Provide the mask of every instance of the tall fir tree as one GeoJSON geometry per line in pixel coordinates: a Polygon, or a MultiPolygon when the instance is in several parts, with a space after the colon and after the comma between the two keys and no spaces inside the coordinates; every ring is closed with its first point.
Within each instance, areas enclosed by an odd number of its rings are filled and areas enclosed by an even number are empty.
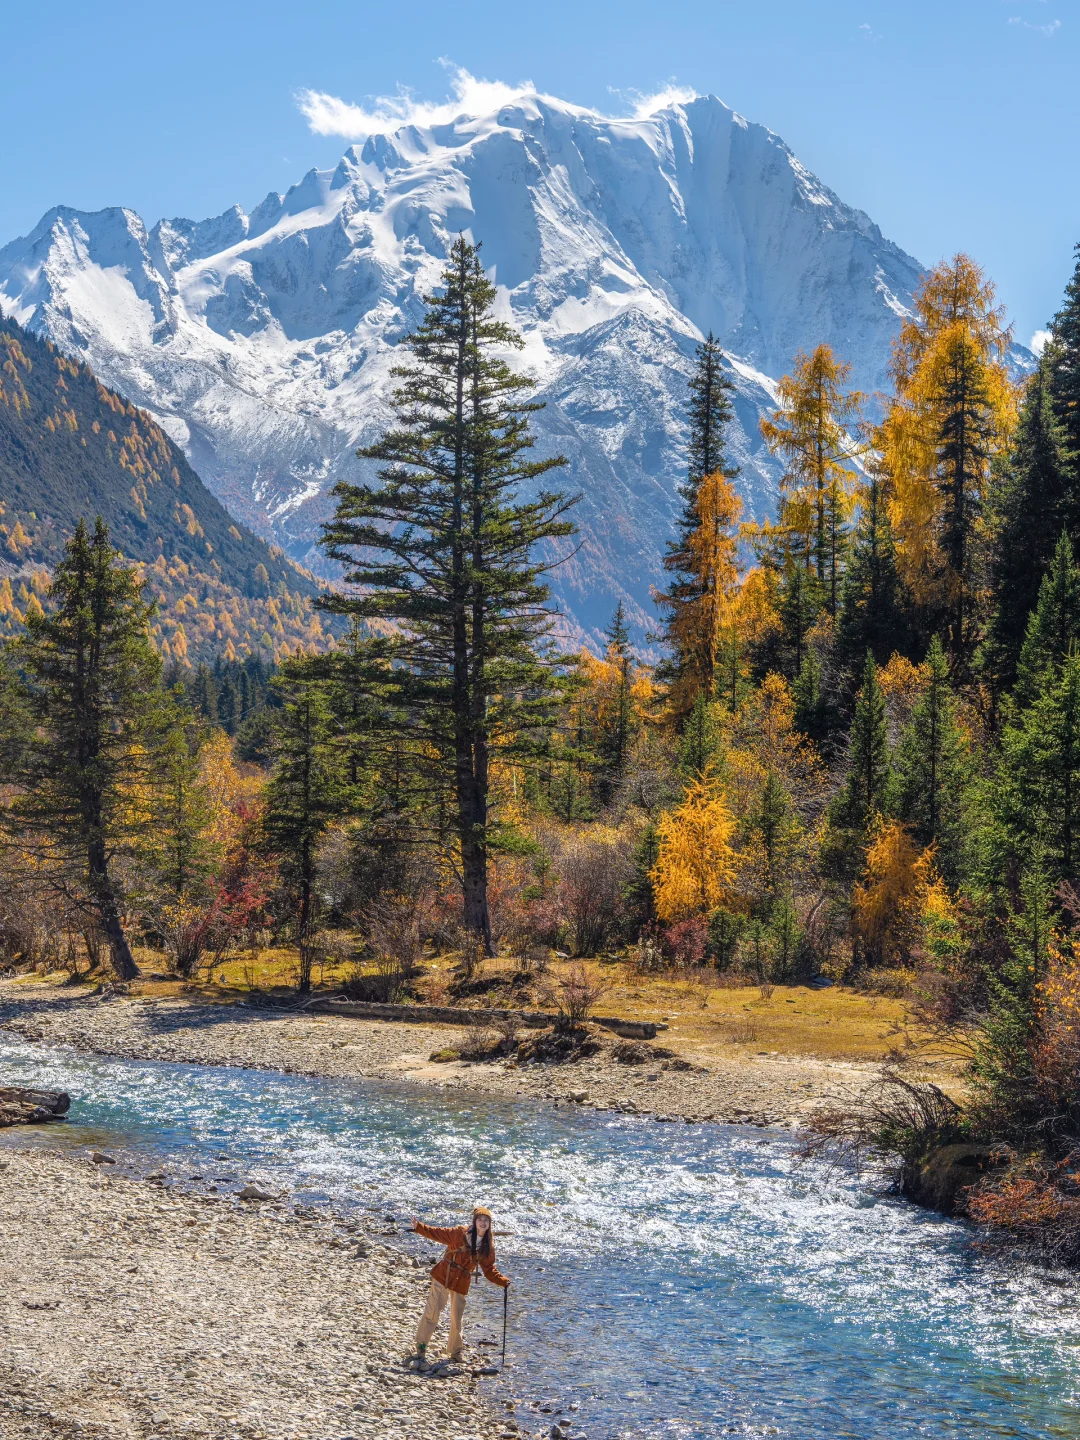
{"type": "Polygon", "coordinates": [[[272,763],[266,798],[265,835],[294,894],[300,957],[299,992],[308,993],[311,981],[311,937],[317,920],[315,883],[318,843],[332,821],[348,811],[348,791],[344,749],[327,685],[304,658],[285,662],[275,682],[284,702],[275,717],[272,739],[272,763]]]}
{"type": "Polygon", "coordinates": [[[624,771],[633,730],[633,699],[632,695],[634,660],[623,603],[620,599],[606,635],[608,662],[615,670],[615,684],[607,714],[603,718],[597,748],[601,767],[599,791],[601,803],[607,803],[613,794],[624,771]]]}
{"type": "Polygon", "coordinates": [[[699,692],[692,708],[684,723],[679,752],[679,768],[690,782],[703,780],[711,770],[720,748],[720,738],[712,706],[704,694],[699,692]]]}
{"type": "Polygon", "coordinates": [[[1052,341],[1026,387],[1012,447],[994,471],[988,516],[991,533],[990,580],[992,610],[980,655],[980,668],[998,696],[1012,687],[1030,612],[1035,608],[1042,579],[1049,568],[1062,533],[1077,535],[1080,518],[1079,496],[1065,461],[1065,438],[1053,405],[1052,341]]]}
{"type": "Polygon", "coordinates": [[[964,803],[969,770],[965,739],[958,722],[955,702],[951,691],[947,661],[938,636],[933,639],[926,656],[928,678],[926,690],[915,705],[911,719],[901,736],[894,759],[896,775],[896,809],[920,846],[935,845],[938,864],[947,879],[955,881],[959,871],[963,839],[964,803]]]}
{"type": "MultiPolygon", "coordinates": [[[[1080,242],[1075,248],[1077,263],[1067,287],[1063,304],[1051,323],[1052,344],[1048,358],[1055,411],[1064,436],[1065,460],[1073,483],[1080,492],[1080,242]]],[[[1080,536],[1074,532],[1074,538],[1080,541],[1080,536]]]]}
{"type": "Polygon", "coordinates": [[[733,600],[739,574],[737,539],[741,505],[732,485],[739,471],[726,458],[726,432],[732,418],[734,386],[723,369],[723,352],[711,333],[697,349],[694,373],[690,381],[688,475],[682,490],[683,506],[676,539],[670,543],[663,564],[670,577],[668,587],[656,595],[663,622],[662,636],[670,652],[659,673],[669,682],[669,704],[678,718],[687,716],[699,693],[711,698],[717,683],[718,658],[725,641],[725,631],[733,624],[733,600]]]}
{"type": "Polygon", "coordinates": [[[20,791],[7,813],[18,837],[36,851],[44,868],[70,896],[93,912],[109,945],[114,972],[124,980],[139,975],[124,928],[124,894],[118,872],[121,861],[135,850],[150,820],[147,797],[152,794],[163,729],[160,663],[149,636],[150,606],[143,602],[141,582],[113,549],[105,524],[99,517],[92,535],[81,520],[52,579],[45,613],[28,613],[26,634],[17,647],[17,665],[23,676],[35,729],[21,755],[15,777],[20,791]]]}
{"type": "Polygon", "coordinates": [[[824,690],[822,668],[817,652],[813,647],[808,647],[800,670],[792,686],[795,721],[797,728],[817,745],[828,735],[831,718],[829,700],[824,690]]]}
{"type": "Polygon", "coordinates": [[[834,651],[840,669],[852,677],[852,691],[868,650],[880,666],[886,664],[894,652],[910,656],[917,641],[904,600],[883,478],[872,469],[860,498],[860,513],[848,567],[844,577],[834,651]]]}
{"type": "Polygon", "coordinates": [[[860,839],[864,839],[875,818],[885,812],[889,804],[892,776],[885,697],[879,681],[877,667],[872,655],[868,653],[865,658],[861,685],[856,702],[850,731],[847,771],[844,785],[833,807],[833,821],[860,839]]]}
{"type": "Polygon", "coordinates": [[[494,756],[529,751],[550,719],[556,665],[543,654],[553,618],[544,577],[552,562],[538,553],[541,545],[572,535],[571,497],[541,488],[534,499],[523,502],[517,492],[566,462],[560,457],[531,460],[530,416],[542,407],[527,398],[535,382],[514,372],[502,355],[524,344],[515,329],[495,318],[496,289],[484,272],[477,249],[461,238],[453,245],[440,294],[427,297],[425,319],[406,342],[412,362],[394,369],[400,385],[391,399],[398,423],[361,456],[381,463],[380,484],[336,486],[337,510],[321,541],[329,555],[343,563],[353,591],[325,602],[330,609],[376,623],[384,633],[368,642],[369,684],[394,700],[387,711],[413,740],[422,733],[437,786],[452,793],[465,929],[486,950],[492,949],[487,869],[492,846],[491,769],[494,756]]]}
{"type": "Polygon", "coordinates": [[[1032,703],[1043,689],[1048,675],[1058,672],[1071,648],[1080,640],[1080,571],[1075,562],[1073,546],[1067,534],[1061,533],[1050,566],[1039,587],[1037,604],[1029,617],[1017,665],[1016,681],[1012,696],[1014,704],[1022,708],[1032,703]]]}
{"type": "MultiPolygon", "coordinates": [[[[1080,655],[1071,652],[1061,665],[1046,668],[1036,699],[1003,731],[1001,761],[994,801],[1000,825],[1012,852],[1027,866],[1037,857],[1053,888],[1063,881],[1075,886],[1080,878],[1080,655]]],[[[995,867],[1000,872],[1006,868],[1002,858],[995,867]]]]}

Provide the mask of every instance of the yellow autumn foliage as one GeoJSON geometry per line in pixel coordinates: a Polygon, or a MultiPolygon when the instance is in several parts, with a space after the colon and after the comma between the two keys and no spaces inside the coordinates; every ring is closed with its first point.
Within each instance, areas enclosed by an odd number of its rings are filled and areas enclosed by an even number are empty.
{"type": "Polygon", "coordinates": [[[657,828],[658,858],[650,874],[653,885],[657,913],[663,921],[670,922],[708,913],[719,905],[727,894],[735,874],[735,856],[731,841],[735,823],[726,801],[713,785],[699,780],[690,786],[681,804],[661,818],[657,828]]]}

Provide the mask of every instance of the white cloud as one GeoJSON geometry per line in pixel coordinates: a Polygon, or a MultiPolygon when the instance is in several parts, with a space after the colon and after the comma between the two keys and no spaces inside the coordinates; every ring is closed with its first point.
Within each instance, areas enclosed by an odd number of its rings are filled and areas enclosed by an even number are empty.
{"type": "Polygon", "coordinates": [[[672,82],[666,87],[650,95],[635,95],[633,112],[634,118],[644,119],[660,110],[672,105],[689,103],[698,97],[696,91],[690,87],[680,86],[672,82]]]}
{"type": "Polygon", "coordinates": [[[1056,19],[1046,24],[1035,24],[1026,20],[1020,16],[1012,16],[1008,18],[1008,25],[1019,25],[1025,28],[1036,31],[1047,37],[1052,36],[1061,26],[1061,21],[1056,19]]]}
{"type": "MultiPolygon", "coordinates": [[[[418,100],[411,92],[400,88],[395,96],[372,97],[366,105],[355,104],[325,92],[303,89],[296,94],[296,102],[313,133],[359,140],[373,134],[387,133],[407,124],[426,126],[449,123],[462,114],[483,115],[538,91],[530,80],[514,86],[503,82],[478,79],[464,68],[442,61],[450,76],[451,96],[436,102],[418,100]]],[[[654,94],[642,95],[634,91],[629,98],[634,118],[645,118],[668,105],[687,102],[696,98],[696,91],[672,83],[654,94]]]]}
{"type": "Polygon", "coordinates": [[[313,133],[357,140],[372,134],[385,133],[406,124],[425,126],[450,122],[462,113],[486,113],[535,90],[530,81],[516,86],[478,79],[461,67],[447,65],[451,75],[451,97],[439,102],[419,101],[408,91],[402,89],[394,96],[373,97],[367,106],[350,103],[327,93],[306,89],[297,93],[296,100],[313,133]]]}
{"type": "Polygon", "coordinates": [[[1051,332],[1046,329],[1040,329],[1033,334],[1029,342],[1029,348],[1036,356],[1040,356],[1051,337],[1051,332]]]}

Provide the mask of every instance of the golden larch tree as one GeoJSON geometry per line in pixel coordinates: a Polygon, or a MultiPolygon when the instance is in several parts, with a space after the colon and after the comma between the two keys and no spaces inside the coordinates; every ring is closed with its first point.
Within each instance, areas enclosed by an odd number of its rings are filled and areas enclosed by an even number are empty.
{"type": "Polygon", "coordinates": [[[735,824],[727,802],[708,778],[692,782],[679,806],[661,817],[657,827],[658,855],[650,874],[654,890],[656,912],[662,921],[671,922],[708,913],[717,907],[727,894],[735,875],[735,855],[731,840],[735,824]]]}
{"type": "Polygon", "coordinates": [[[890,368],[896,394],[875,434],[888,484],[890,515],[897,541],[898,563],[904,583],[933,626],[943,626],[953,662],[969,659],[976,638],[975,627],[980,596],[980,522],[992,460],[1008,443],[1016,419],[1016,394],[1004,362],[1011,336],[992,283],[970,257],[960,253],[928,273],[916,293],[914,310],[895,341],[890,368]]]}

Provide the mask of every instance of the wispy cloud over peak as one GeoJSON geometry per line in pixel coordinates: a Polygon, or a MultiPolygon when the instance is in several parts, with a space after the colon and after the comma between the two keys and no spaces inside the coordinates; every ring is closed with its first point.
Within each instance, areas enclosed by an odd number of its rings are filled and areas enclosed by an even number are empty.
{"type": "MultiPolygon", "coordinates": [[[[539,92],[530,80],[514,84],[477,78],[464,68],[442,61],[450,76],[450,96],[438,101],[419,100],[412,92],[401,88],[395,95],[370,97],[361,105],[321,91],[306,88],[296,93],[296,102],[313,133],[358,140],[373,134],[387,133],[405,125],[429,126],[449,123],[462,114],[483,115],[539,92]]],[[[695,90],[671,82],[653,94],[629,93],[625,102],[633,118],[643,119],[670,105],[685,103],[697,98],[695,90]]]]}

